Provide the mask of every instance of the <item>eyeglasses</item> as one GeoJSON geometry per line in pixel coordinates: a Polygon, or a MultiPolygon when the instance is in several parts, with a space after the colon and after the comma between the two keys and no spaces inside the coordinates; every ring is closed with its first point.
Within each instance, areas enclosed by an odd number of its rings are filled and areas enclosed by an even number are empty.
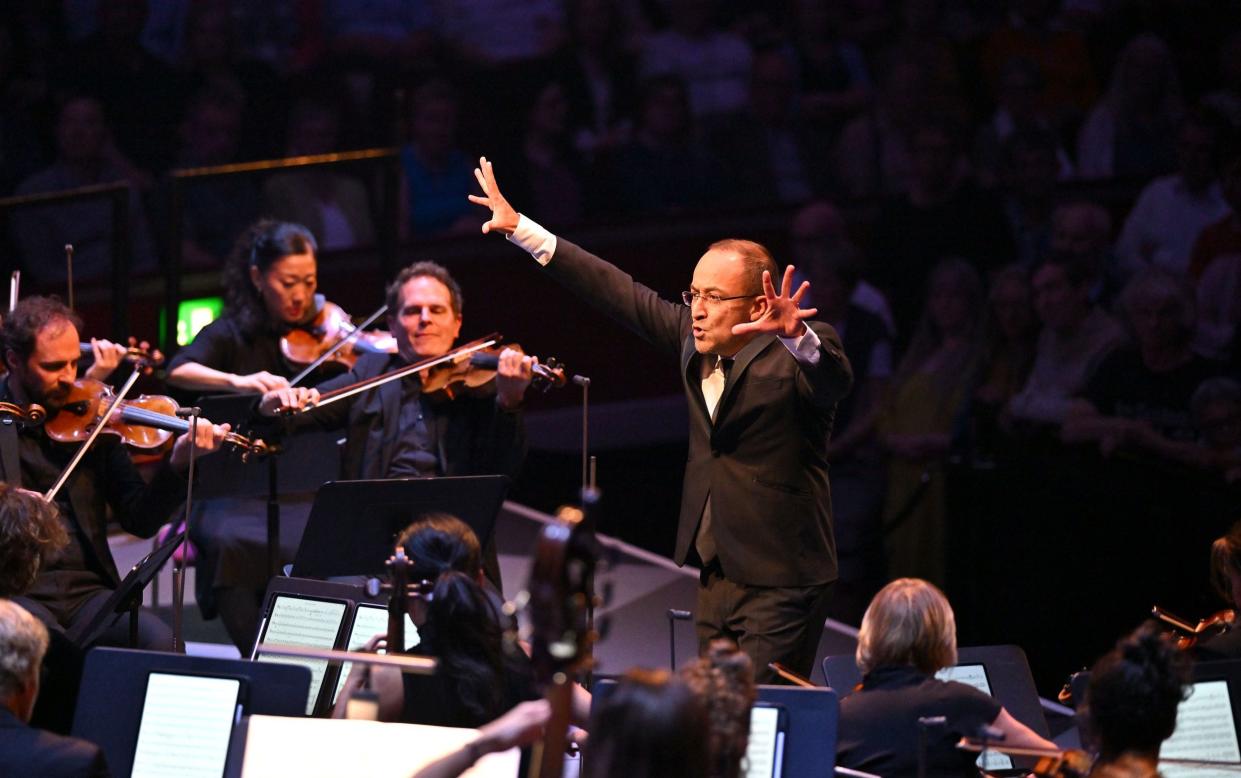
{"type": "Polygon", "coordinates": [[[681,295],[684,305],[691,306],[696,301],[702,299],[707,305],[715,305],[726,301],[749,298],[757,296],[756,294],[747,294],[731,296],[721,296],[715,292],[707,293],[688,291],[683,291],[681,295]]]}

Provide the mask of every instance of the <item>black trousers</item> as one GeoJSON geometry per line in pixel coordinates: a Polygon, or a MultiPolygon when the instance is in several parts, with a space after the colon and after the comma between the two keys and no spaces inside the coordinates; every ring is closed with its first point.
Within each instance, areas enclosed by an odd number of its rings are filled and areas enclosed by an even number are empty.
{"type": "Polygon", "coordinates": [[[742,585],[724,578],[716,562],[706,566],[700,575],[695,622],[700,654],[714,638],[732,639],[753,660],[756,682],[768,684],[784,682],[767,666],[771,662],[777,662],[808,678],[811,674],[827,613],[831,584],[803,587],[762,587],[742,585]]]}

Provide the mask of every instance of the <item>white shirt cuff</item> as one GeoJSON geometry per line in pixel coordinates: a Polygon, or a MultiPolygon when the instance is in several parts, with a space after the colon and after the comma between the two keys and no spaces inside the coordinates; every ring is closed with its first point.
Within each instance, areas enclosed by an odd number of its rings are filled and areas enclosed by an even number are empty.
{"type": "Polygon", "coordinates": [[[531,219],[519,213],[518,225],[511,235],[507,236],[508,240],[531,254],[540,265],[546,266],[551,260],[556,248],[557,243],[556,236],[531,219]]]}
{"type": "Polygon", "coordinates": [[[778,338],[799,363],[807,365],[817,365],[820,357],[819,349],[822,343],[814,330],[807,325],[805,331],[802,335],[792,338],[778,336],[778,338]]]}

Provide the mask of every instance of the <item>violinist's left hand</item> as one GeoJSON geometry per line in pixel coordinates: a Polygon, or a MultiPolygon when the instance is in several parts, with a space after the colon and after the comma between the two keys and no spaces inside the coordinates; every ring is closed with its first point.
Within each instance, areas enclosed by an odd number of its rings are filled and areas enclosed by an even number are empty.
{"type": "MultiPolygon", "coordinates": [[[[206,419],[200,418],[197,423],[195,440],[196,456],[204,455],[219,449],[231,428],[229,424],[215,425],[206,419]]],[[[179,436],[174,443],[170,458],[170,464],[177,470],[183,472],[188,469],[190,442],[188,432],[179,436]]]]}
{"type": "Polygon", "coordinates": [[[537,361],[537,357],[527,356],[520,351],[512,348],[505,348],[501,353],[498,361],[496,381],[497,400],[501,406],[507,409],[514,409],[522,403],[525,392],[532,382],[533,368],[537,361]]]}
{"type": "Polygon", "coordinates": [[[782,337],[791,338],[799,337],[807,330],[803,320],[813,317],[817,312],[817,308],[801,309],[800,303],[809,287],[809,281],[803,281],[795,293],[791,291],[794,269],[790,264],[785,271],[779,293],[776,292],[770,273],[764,270],[762,279],[763,292],[767,305],[767,310],[759,319],[734,325],[732,331],[735,336],[751,332],[763,333],[770,332],[782,337]]]}
{"type": "Polygon", "coordinates": [[[92,338],[90,344],[93,357],[93,364],[84,372],[84,377],[100,381],[106,381],[120,364],[127,354],[127,350],[125,346],[103,339],[92,338]]]}

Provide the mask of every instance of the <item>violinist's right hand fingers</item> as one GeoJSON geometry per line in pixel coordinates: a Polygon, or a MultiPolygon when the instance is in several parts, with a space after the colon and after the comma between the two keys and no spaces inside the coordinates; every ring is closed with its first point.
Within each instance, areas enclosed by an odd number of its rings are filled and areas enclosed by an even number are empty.
{"type": "Polygon", "coordinates": [[[386,634],[376,634],[369,639],[363,646],[361,650],[368,653],[375,653],[382,649],[386,649],[386,634]]]}

